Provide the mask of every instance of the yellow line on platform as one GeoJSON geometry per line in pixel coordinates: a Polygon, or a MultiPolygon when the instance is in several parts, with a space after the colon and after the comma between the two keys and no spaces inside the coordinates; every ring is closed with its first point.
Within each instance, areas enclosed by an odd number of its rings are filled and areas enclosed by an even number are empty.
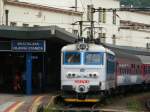
{"type": "Polygon", "coordinates": [[[45,96],[38,96],[32,104],[29,110],[29,112],[36,112],[36,110],[39,104],[40,106],[41,102],[41,99],[45,96]]]}
{"type": "Polygon", "coordinates": [[[21,102],[19,103],[8,112],[16,112],[16,111],[19,107],[23,105],[24,102],[21,102]]]}

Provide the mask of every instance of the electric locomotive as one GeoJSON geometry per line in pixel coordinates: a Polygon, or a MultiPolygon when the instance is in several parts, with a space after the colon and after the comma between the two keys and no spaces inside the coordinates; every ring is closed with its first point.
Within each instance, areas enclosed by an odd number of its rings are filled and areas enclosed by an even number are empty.
{"type": "Polygon", "coordinates": [[[101,94],[102,94],[106,91],[112,89],[114,89],[116,85],[116,80],[115,82],[116,76],[115,77],[116,60],[115,53],[107,48],[106,48],[101,45],[97,45],[93,43],[88,43],[80,42],[76,44],[71,44],[63,47],[61,51],[61,82],[62,98],[67,102],[98,102],[100,99],[101,94]]]}
{"type": "Polygon", "coordinates": [[[64,46],[61,51],[61,82],[62,98],[67,102],[99,102],[102,97],[117,91],[127,90],[130,88],[149,87],[150,83],[150,58],[148,53],[147,55],[136,53],[138,54],[132,54],[116,49],[111,48],[109,49],[105,46],[92,43],[87,43],[83,42],[79,42],[77,43],[64,46]]]}

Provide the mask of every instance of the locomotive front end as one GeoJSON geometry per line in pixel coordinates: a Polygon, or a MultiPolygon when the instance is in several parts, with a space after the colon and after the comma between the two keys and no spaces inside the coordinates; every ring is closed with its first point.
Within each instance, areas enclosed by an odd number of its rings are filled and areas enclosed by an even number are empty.
{"type": "Polygon", "coordinates": [[[101,81],[103,77],[102,77],[104,70],[104,54],[103,52],[99,52],[95,46],[96,45],[91,45],[83,43],[77,45],[75,44],[67,46],[66,46],[62,49],[61,60],[62,58],[61,65],[61,89],[63,93],[62,97],[63,97],[65,101],[70,102],[98,102],[99,100],[99,92],[101,89],[101,81]]]}

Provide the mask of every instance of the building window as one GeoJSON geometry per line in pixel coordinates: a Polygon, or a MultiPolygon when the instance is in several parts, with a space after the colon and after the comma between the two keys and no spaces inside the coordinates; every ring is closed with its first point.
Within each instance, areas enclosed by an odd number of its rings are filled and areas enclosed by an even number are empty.
{"type": "Polygon", "coordinates": [[[39,25],[33,25],[33,27],[39,27],[39,25]]]}
{"type": "Polygon", "coordinates": [[[116,15],[116,10],[113,10],[113,24],[116,25],[116,19],[117,13],[116,15]]]}
{"type": "Polygon", "coordinates": [[[90,31],[87,31],[87,37],[90,37],[90,31]]]}
{"type": "Polygon", "coordinates": [[[113,35],[112,39],[114,46],[116,43],[116,35],[113,35]]]}
{"type": "Polygon", "coordinates": [[[100,22],[102,22],[102,10],[101,12],[102,8],[100,7],[99,7],[98,20],[100,22]]]}
{"type": "Polygon", "coordinates": [[[21,26],[25,27],[29,27],[29,24],[25,24],[25,23],[21,26]]]}
{"type": "Polygon", "coordinates": [[[93,20],[93,16],[91,14],[91,10],[93,7],[93,5],[87,5],[87,20],[89,21],[93,20]]]}
{"type": "Polygon", "coordinates": [[[106,23],[106,9],[104,7],[102,10],[102,19],[103,17],[102,22],[105,23],[106,23]]]}
{"type": "Polygon", "coordinates": [[[106,23],[106,9],[104,8],[99,7],[98,20],[99,22],[106,23]]]}
{"type": "Polygon", "coordinates": [[[72,30],[72,33],[78,36],[78,30],[72,30]]]}
{"type": "Polygon", "coordinates": [[[150,49],[150,43],[146,43],[146,48],[149,49],[150,49]]]}
{"type": "Polygon", "coordinates": [[[90,5],[87,5],[87,20],[90,21],[90,5]]]}
{"type": "Polygon", "coordinates": [[[17,26],[17,23],[15,22],[10,22],[10,26],[17,26]]]}
{"type": "Polygon", "coordinates": [[[98,36],[99,34],[100,41],[101,43],[105,43],[106,39],[106,33],[99,33],[98,36]]]}

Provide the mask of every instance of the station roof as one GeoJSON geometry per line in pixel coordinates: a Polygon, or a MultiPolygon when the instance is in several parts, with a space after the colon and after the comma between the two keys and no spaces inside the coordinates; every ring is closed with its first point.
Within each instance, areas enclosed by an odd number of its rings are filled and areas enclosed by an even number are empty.
{"type": "Polygon", "coordinates": [[[76,36],[71,33],[68,32],[64,29],[57,26],[47,26],[41,27],[43,26],[37,27],[18,27],[4,26],[0,26],[0,38],[7,39],[27,39],[31,40],[38,39],[46,39],[44,40],[53,39],[57,38],[56,39],[65,41],[69,43],[73,43],[75,40],[76,36]]]}
{"type": "MultiPolygon", "coordinates": [[[[18,27],[4,26],[0,26],[0,38],[3,39],[15,39],[19,40],[23,39],[34,40],[48,40],[52,41],[54,40],[60,42],[70,43],[74,43],[77,37],[77,36],[70,33],[64,29],[57,26],[47,26],[41,27],[43,26],[37,27],[18,27]]],[[[143,48],[139,48],[126,46],[121,46],[109,44],[103,44],[104,46],[109,48],[113,50],[116,50],[121,51],[127,53],[138,55],[143,55],[150,56],[150,49],[143,48]]]]}

